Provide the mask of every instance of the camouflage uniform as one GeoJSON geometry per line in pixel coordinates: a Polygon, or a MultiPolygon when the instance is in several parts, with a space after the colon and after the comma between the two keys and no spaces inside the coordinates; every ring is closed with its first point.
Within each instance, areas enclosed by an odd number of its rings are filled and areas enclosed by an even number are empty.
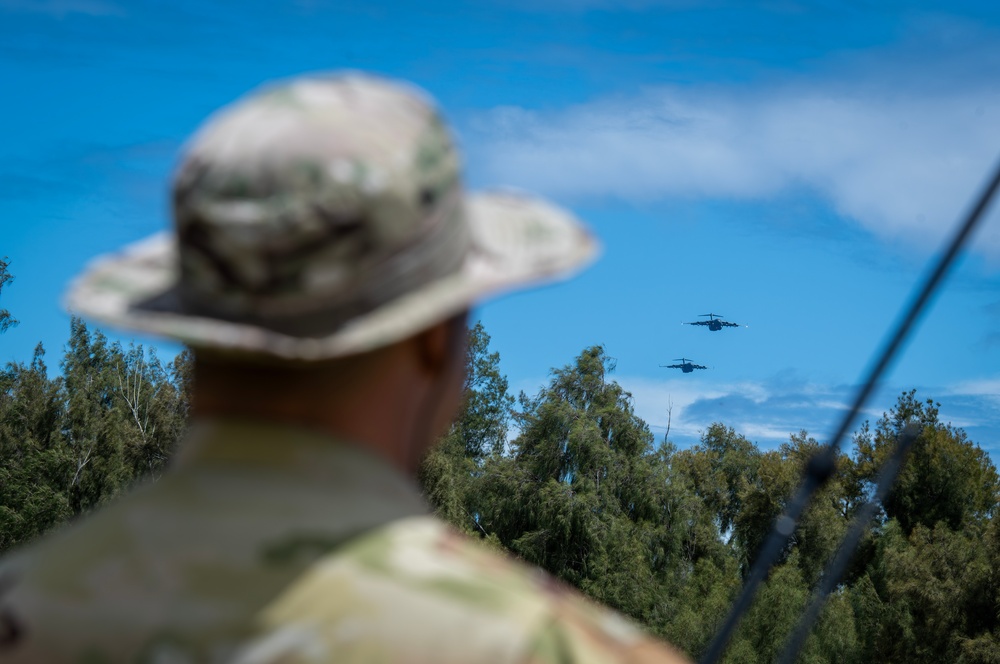
{"type": "MultiPolygon", "coordinates": [[[[302,662],[561,662],[682,661],[675,653],[545,575],[476,545],[428,514],[412,480],[357,446],[288,425],[200,419],[195,422],[175,466],[163,477],[80,523],[0,563],[0,657],[5,662],[297,663],[302,662]]],[[[110,324],[151,332],[219,351],[301,361],[350,355],[406,338],[496,291],[566,275],[594,256],[597,243],[570,214],[536,199],[513,193],[467,195],[461,189],[457,155],[434,107],[420,94],[401,85],[357,75],[293,81],[252,96],[214,118],[189,146],[174,185],[176,237],[161,235],[96,262],[70,290],[69,308],[110,324]]]]}

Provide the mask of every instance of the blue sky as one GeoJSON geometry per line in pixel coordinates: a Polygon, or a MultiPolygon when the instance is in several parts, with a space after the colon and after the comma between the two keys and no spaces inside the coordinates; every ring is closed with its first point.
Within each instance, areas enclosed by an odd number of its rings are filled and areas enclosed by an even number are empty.
{"type": "MultiPolygon", "coordinates": [[[[54,362],[68,335],[68,318],[57,306],[64,285],[92,257],[167,227],[166,186],[179,147],[208,113],[265,80],[310,71],[355,67],[413,80],[436,96],[459,134],[471,188],[501,183],[538,191],[577,211],[600,235],[606,248],[601,262],[574,281],[500,299],[479,309],[514,389],[537,390],[553,367],[568,363],[585,346],[602,343],[617,361],[617,379],[633,393],[637,410],[661,436],[670,410],[672,440],[689,445],[712,421],[723,421],[768,448],[803,428],[821,439],[829,433],[902,303],[1000,153],[1000,8],[989,2],[706,2],[654,0],[536,0],[398,3],[87,0],[0,0],[0,82],[6,92],[0,120],[8,130],[0,149],[0,255],[9,256],[16,279],[0,300],[22,323],[0,338],[0,361],[25,361],[40,340],[54,362]],[[750,327],[713,332],[680,324],[712,310],[750,327]],[[657,366],[684,355],[711,368],[687,376],[657,366]]],[[[942,413],[1000,460],[1000,215],[993,211],[866,415],[877,418],[904,388],[943,402],[942,413]]],[[[164,355],[174,347],[154,340],[164,355]]]]}

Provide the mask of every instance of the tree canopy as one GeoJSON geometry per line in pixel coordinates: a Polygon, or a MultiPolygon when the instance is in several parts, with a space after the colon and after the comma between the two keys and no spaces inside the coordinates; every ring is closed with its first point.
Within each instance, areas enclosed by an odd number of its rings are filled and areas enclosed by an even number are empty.
{"type": "MultiPolygon", "coordinates": [[[[695,657],[703,651],[730,606],[760,546],[821,443],[802,430],[774,449],[762,449],[722,422],[708,426],[697,445],[680,451],[667,440],[656,441],[645,422],[635,415],[630,395],[613,380],[614,362],[600,346],[585,349],[572,364],[554,370],[547,385],[532,397],[522,393],[512,414],[515,431],[506,447],[449,444],[463,427],[459,423],[429,456],[425,467],[441,469],[427,495],[440,514],[471,535],[505,549],[630,616],[695,657]],[[435,491],[445,484],[461,490],[435,491]]],[[[916,421],[923,427],[908,462],[868,532],[847,576],[830,598],[800,656],[801,662],[1000,662],[1000,564],[1000,538],[993,518],[998,499],[998,474],[988,455],[959,429],[940,421],[939,405],[909,391],[873,425],[866,422],[855,435],[853,448],[839,455],[835,474],[809,507],[727,651],[725,662],[773,662],[855,515],[872,494],[878,472],[903,426],[916,421]]],[[[497,358],[486,350],[489,339],[479,328],[475,355],[490,362],[470,364],[469,403],[493,403],[496,411],[509,401],[501,381],[479,382],[476,372],[488,367],[488,375],[497,376],[497,358]]]]}
{"type": "Polygon", "coordinates": [[[190,358],[186,352],[164,365],[153,351],[132,344],[127,348],[109,341],[99,332],[91,332],[81,320],[73,319],[60,377],[49,378],[43,347],[39,343],[29,364],[11,363],[0,373],[0,521],[0,551],[26,541],[60,523],[108,502],[139,479],[162,473],[186,425],[186,396],[184,379],[190,358]]]}
{"type": "MultiPolygon", "coordinates": [[[[615,363],[602,346],[586,348],[570,364],[556,369],[536,394],[512,396],[487,332],[477,323],[471,330],[461,416],[423,462],[419,478],[429,503],[440,516],[487,546],[510,553],[624,613],[694,657],[700,655],[729,608],[761,544],[820,442],[802,430],[774,449],[763,449],[724,422],[708,426],[698,444],[684,450],[656,437],[635,412],[630,394],[614,380],[615,363]]],[[[1000,543],[996,518],[1000,481],[990,457],[961,430],[941,421],[940,405],[909,390],[878,421],[861,425],[850,448],[839,456],[834,476],[809,507],[732,641],[725,662],[771,663],[801,614],[848,525],[868,498],[897,433],[912,421],[922,430],[896,485],[884,501],[845,578],[833,593],[800,657],[800,662],[996,662],[1000,660],[1000,543]]],[[[41,344],[28,364],[9,363],[0,374],[0,552],[28,541],[63,522],[106,504],[143,477],[153,481],[164,471],[186,428],[191,356],[186,351],[165,364],[153,349],[111,342],[74,318],[56,377],[51,377],[41,344]]]]}

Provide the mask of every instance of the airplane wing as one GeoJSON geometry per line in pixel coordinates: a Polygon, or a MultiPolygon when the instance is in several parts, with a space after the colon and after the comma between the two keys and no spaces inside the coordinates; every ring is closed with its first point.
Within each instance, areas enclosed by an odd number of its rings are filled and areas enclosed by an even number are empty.
{"type": "Polygon", "coordinates": [[[707,367],[703,365],[690,365],[695,369],[707,369],[707,367]]]}
{"type": "Polygon", "coordinates": [[[720,323],[724,326],[729,327],[740,327],[740,324],[735,323],[731,322],[721,321],[717,321],[720,323]]]}
{"type": "Polygon", "coordinates": [[[709,325],[709,321],[699,321],[695,322],[689,322],[684,324],[695,325],[701,325],[705,326],[709,325]]]}

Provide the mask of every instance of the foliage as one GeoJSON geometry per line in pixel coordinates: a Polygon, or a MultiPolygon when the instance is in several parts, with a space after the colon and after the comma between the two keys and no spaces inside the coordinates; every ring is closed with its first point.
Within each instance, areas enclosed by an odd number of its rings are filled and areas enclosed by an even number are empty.
{"type": "Polygon", "coordinates": [[[873,484],[878,467],[890,453],[896,435],[910,422],[922,424],[922,432],[915,442],[908,460],[884,505],[886,517],[898,519],[907,534],[919,524],[931,529],[940,521],[957,530],[983,523],[992,517],[1000,492],[996,469],[984,450],[969,442],[964,431],[939,421],[939,405],[931,400],[921,402],[916,399],[914,390],[901,395],[895,408],[878,421],[874,433],[865,426],[856,438],[858,453],[859,476],[863,483],[873,484]]]}
{"type": "Polygon", "coordinates": [[[473,505],[476,499],[473,485],[480,476],[485,459],[502,455],[508,434],[511,408],[515,402],[508,392],[508,381],[499,371],[499,353],[489,353],[489,335],[478,321],[469,331],[462,407],[459,415],[448,432],[430,452],[422,464],[418,478],[426,496],[439,515],[461,530],[469,533],[480,529],[473,505]]]}
{"type": "MultiPolygon", "coordinates": [[[[3,287],[14,280],[14,276],[8,271],[9,261],[6,256],[0,259],[0,291],[2,291],[3,287]]],[[[8,310],[0,308],[0,334],[11,327],[18,325],[18,321],[12,316],[8,310]]]]}
{"type": "MultiPolygon", "coordinates": [[[[514,399],[481,323],[471,329],[461,416],[423,462],[419,477],[427,499],[441,517],[490,546],[509,552],[636,619],[695,658],[701,654],[728,610],[764,538],[820,443],[803,430],[775,449],[762,449],[732,428],[717,422],[706,429],[698,445],[680,451],[667,440],[658,441],[634,411],[630,394],[613,380],[614,363],[602,347],[587,348],[569,365],[555,370],[537,394],[514,399]]],[[[835,475],[809,507],[733,639],[725,662],[771,663],[802,612],[849,523],[873,491],[878,472],[903,427],[916,420],[923,428],[898,482],[886,498],[847,575],[830,598],[798,660],[809,664],[871,662],[1000,662],[1000,529],[995,518],[1000,482],[989,456],[959,429],[940,421],[939,405],[909,391],[874,426],[866,422],[855,435],[853,450],[839,456],[835,475]]],[[[191,357],[186,351],[166,365],[142,346],[121,347],[74,318],[58,377],[51,378],[40,344],[29,364],[9,364],[0,374],[0,551],[22,543],[62,522],[107,503],[140,478],[160,475],[185,428],[191,357]]]]}
{"type": "Polygon", "coordinates": [[[183,353],[167,366],[143,346],[112,344],[99,332],[92,333],[81,320],[73,318],[61,376],[49,379],[44,350],[39,343],[30,364],[11,363],[0,374],[0,452],[4,461],[0,469],[0,552],[30,539],[64,521],[108,502],[140,478],[161,474],[185,426],[187,402],[185,390],[190,357],[183,353]]]}
{"type": "MultiPolygon", "coordinates": [[[[656,444],[646,424],[634,414],[630,395],[610,378],[615,366],[602,347],[586,348],[571,365],[554,370],[548,384],[532,397],[522,394],[514,416],[519,431],[507,450],[476,455],[477,445],[460,442],[453,431],[427,460],[437,468],[432,503],[467,532],[490,541],[640,621],[694,657],[700,655],[726,613],[761,544],[820,444],[803,430],[775,449],[763,450],[731,428],[713,423],[695,447],[679,451],[667,441],[656,444]],[[441,486],[461,486],[461,491],[442,492],[441,486]]],[[[851,454],[840,454],[834,477],[816,496],[732,641],[726,662],[772,662],[803,610],[853,517],[872,494],[879,470],[905,424],[918,420],[924,429],[896,486],[889,494],[844,581],[831,596],[801,654],[799,662],[1000,662],[1000,534],[993,518],[998,498],[998,476],[988,456],[960,430],[940,421],[937,403],[919,401],[911,390],[874,425],[862,425],[851,454]]],[[[487,399],[498,408],[507,402],[496,382],[487,399]]],[[[496,357],[491,354],[490,373],[496,375],[496,357]]]]}

